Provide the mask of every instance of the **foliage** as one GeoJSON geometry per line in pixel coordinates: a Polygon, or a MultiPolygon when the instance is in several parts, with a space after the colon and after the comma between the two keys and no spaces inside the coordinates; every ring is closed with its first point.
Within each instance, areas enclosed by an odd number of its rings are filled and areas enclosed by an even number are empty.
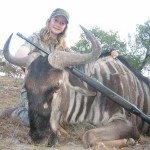
{"type": "Polygon", "coordinates": [[[129,44],[128,42],[130,49],[126,55],[130,63],[134,66],[140,71],[146,71],[150,72],[150,20],[148,20],[148,21],[143,24],[145,25],[137,25],[136,32],[137,30],[137,34],[135,36],[135,41],[132,42],[131,37],[130,35],[129,37],[129,44]]]}
{"type": "MultiPolygon", "coordinates": [[[[137,33],[135,36],[135,40],[133,41],[132,42],[131,37],[129,34],[128,39],[128,43],[125,42],[120,40],[120,38],[118,34],[118,32],[114,32],[112,31],[106,32],[102,30],[98,27],[95,27],[90,30],[95,36],[100,43],[102,48],[102,52],[106,52],[112,49],[114,49],[120,52],[120,54],[124,55],[132,66],[133,66],[140,71],[145,71],[145,70],[150,72],[150,21],[148,21],[143,25],[137,25],[137,33]]],[[[91,51],[89,42],[86,39],[84,34],[81,34],[80,39],[72,48],[74,50],[82,53],[86,53],[90,51],[91,51]]]]}
{"type": "Polygon", "coordinates": [[[21,68],[15,66],[7,62],[6,61],[5,65],[0,67],[0,72],[2,72],[6,75],[5,76],[13,77],[17,77],[21,78],[23,75],[23,70],[22,72],[21,68]]]}
{"type": "Polygon", "coordinates": [[[1,49],[0,51],[0,72],[5,74],[5,76],[14,77],[20,77],[24,74],[23,73],[22,69],[13,65],[9,63],[5,60],[1,49]]]}
{"type": "MultiPolygon", "coordinates": [[[[94,34],[97,39],[101,44],[102,48],[102,51],[108,51],[112,48],[114,48],[124,53],[124,52],[126,49],[126,43],[121,41],[119,36],[117,32],[111,32],[113,31],[106,32],[97,27],[96,27],[91,30],[90,31],[94,34]]],[[[73,50],[78,51],[84,53],[91,51],[89,42],[86,39],[84,34],[81,34],[80,39],[75,45],[75,46],[72,47],[73,50]]]]}

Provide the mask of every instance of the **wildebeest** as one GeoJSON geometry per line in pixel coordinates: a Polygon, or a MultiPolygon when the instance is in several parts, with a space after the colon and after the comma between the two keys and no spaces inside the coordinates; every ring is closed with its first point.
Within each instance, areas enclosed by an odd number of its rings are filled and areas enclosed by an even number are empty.
{"type": "Polygon", "coordinates": [[[82,69],[88,76],[94,77],[108,87],[135,105],[145,113],[145,114],[150,115],[150,85],[149,79],[144,78],[144,80],[130,69],[118,59],[115,59],[110,56],[102,57],[98,59],[101,50],[100,45],[94,36],[84,28],[82,28],[86,36],[92,42],[92,52],[88,54],[70,53],[61,51],[52,53],[48,56],[43,57],[36,53],[21,59],[13,57],[9,52],[9,45],[11,38],[11,36],[7,41],[4,47],[4,55],[7,60],[12,63],[19,66],[27,66],[27,71],[25,79],[25,87],[27,90],[27,94],[29,102],[29,108],[28,113],[30,125],[30,129],[29,134],[33,141],[39,142],[46,137],[48,138],[48,145],[51,146],[55,145],[58,140],[58,133],[62,123],[77,123],[86,122],[94,125],[96,128],[86,131],[83,137],[83,142],[85,149],[100,142],[109,143],[106,141],[119,143],[122,142],[126,143],[128,138],[138,139],[141,133],[144,134],[150,134],[150,125],[149,125],[138,117],[131,114],[117,104],[108,99],[106,96],[96,91],[91,87],[82,82],[67,70],[67,66],[83,64],[82,69]]]}

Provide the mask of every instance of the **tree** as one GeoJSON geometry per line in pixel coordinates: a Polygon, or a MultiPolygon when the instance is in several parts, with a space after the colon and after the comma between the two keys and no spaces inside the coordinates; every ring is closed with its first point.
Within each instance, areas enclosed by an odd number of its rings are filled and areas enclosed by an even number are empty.
{"type": "Polygon", "coordinates": [[[5,74],[6,76],[15,77],[20,77],[24,74],[23,73],[22,69],[11,64],[5,60],[3,54],[3,50],[0,50],[0,72],[5,74]]]}
{"type": "MultiPolygon", "coordinates": [[[[120,40],[120,38],[118,34],[118,32],[114,32],[112,31],[106,32],[97,27],[95,27],[90,30],[95,36],[101,44],[102,48],[102,51],[108,51],[112,48],[113,48],[119,51],[121,55],[123,55],[128,61],[128,62],[138,70],[141,72],[146,70],[150,72],[150,21],[148,21],[143,25],[137,25],[137,33],[135,36],[135,40],[136,41],[132,42],[130,34],[128,37],[128,43],[125,42],[120,40]]],[[[80,51],[81,53],[85,53],[91,51],[90,46],[83,33],[82,35],[81,33],[80,40],[71,48],[76,51],[80,51]]]]}
{"type": "MultiPolygon", "coordinates": [[[[117,50],[122,51],[120,52],[125,53],[126,49],[126,43],[121,41],[119,36],[117,32],[111,32],[113,31],[106,32],[97,27],[94,28],[90,30],[93,33],[100,43],[102,48],[102,51],[109,51],[112,47],[116,49],[117,50]]],[[[76,45],[71,48],[76,51],[80,51],[81,53],[85,53],[91,51],[89,43],[86,39],[84,34],[81,34],[80,39],[76,44],[74,44],[76,45]]]]}
{"type": "Polygon", "coordinates": [[[148,20],[148,21],[143,24],[145,25],[137,25],[136,32],[137,30],[137,34],[135,36],[135,41],[132,42],[131,40],[131,36],[129,36],[129,44],[128,42],[130,49],[126,55],[126,56],[130,63],[132,63],[134,67],[137,67],[135,68],[142,72],[143,71],[150,72],[150,20],[148,20]]]}
{"type": "Polygon", "coordinates": [[[138,33],[136,37],[136,42],[138,49],[144,50],[143,51],[143,56],[144,54],[143,58],[140,59],[142,59],[141,63],[139,67],[139,70],[143,70],[142,69],[149,66],[150,69],[150,20],[144,23],[146,24],[143,25],[138,25],[137,29],[138,33]]]}

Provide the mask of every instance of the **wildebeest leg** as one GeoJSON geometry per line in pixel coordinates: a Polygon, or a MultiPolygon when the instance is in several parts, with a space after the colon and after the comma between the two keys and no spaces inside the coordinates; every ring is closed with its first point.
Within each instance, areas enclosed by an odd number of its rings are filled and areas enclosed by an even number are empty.
{"type": "Polygon", "coordinates": [[[49,134],[48,142],[48,146],[53,147],[51,146],[55,146],[58,142],[59,140],[57,134],[52,131],[51,132],[50,136],[49,134]]]}
{"type": "Polygon", "coordinates": [[[51,147],[56,145],[59,141],[59,137],[61,134],[62,133],[68,137],[71,136],[66,132],[68,131],[65,131],[60,125],[57,132],[56,130],[56,133],[52,131],[52,134],[49,135],[48,142],[48,146],[50,146],[51,147]]]}
{"type": "MultiPolygon", "coordinates": [[[[99,142],[112,141],[117,140],[123,139],[126,138],[133,138],[138,136],[134,135],[139,133],[132,133],[136,130],[134,130],[132,124],[130,122],[122,120],[115,120],[111,122],[98,128],[92,129],[88,131],[83,135],[83,143],[85,148],[91,147],[98,144],[99,142]]],[[[117,142],[119,141],[115,141],[117,142]]]]}
{"type": "Polygon", "coordinates": [[[61,102],[60,103],[61,99],[61,92],[59,91],[55,92],[53,95],[53,99],[51,103],[52,111],[51,109],[50,124],[51,125],[49,131],[50,129],[50,133],[48,141],[48,146],[53,147],[51,146],[55,146],[58,142],[59,129],[60,125],[59,126],[60,115],[61,117],[60,112],[60,110],[59,110],[61,102]]]}

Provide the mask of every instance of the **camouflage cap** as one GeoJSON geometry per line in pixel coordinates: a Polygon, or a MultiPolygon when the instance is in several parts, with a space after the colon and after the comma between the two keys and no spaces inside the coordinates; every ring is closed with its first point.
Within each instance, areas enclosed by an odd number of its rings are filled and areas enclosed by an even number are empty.
{"type": "Polygon", "coordinates": [[[69,20],[69,16],[68,12],[63,9],[59,8],[58,8],[56,9],[52,12],[52,13],[50,17],[50,19],[57,16],[64,16],[68,24],[69,20]]]}

